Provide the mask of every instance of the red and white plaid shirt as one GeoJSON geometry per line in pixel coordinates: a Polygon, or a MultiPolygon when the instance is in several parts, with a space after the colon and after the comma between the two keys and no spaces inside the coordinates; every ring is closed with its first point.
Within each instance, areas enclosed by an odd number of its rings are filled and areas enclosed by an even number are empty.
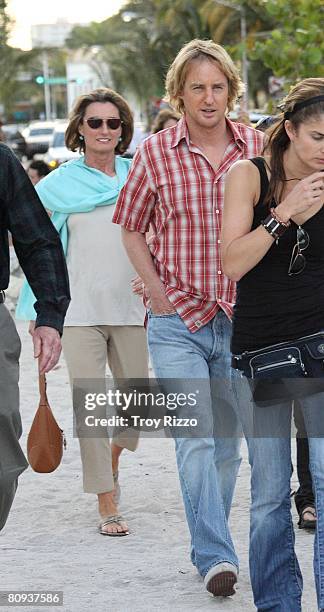
{"type": "MultiPolygon", "coordinates": [[[[112,221],[121,225],[128,230],[146,233],[150,225],[153,232],[149,246],[158,274],[165,286],[166,295],[191,332],[195,332],[213,318],[221,307],[231,319],[235,297],[235,284],[222,273],[220,250],[220,236],[226,172],[235,161],[260,155],[264,135],[253,128],[226,120],[233,137],[216,172],[200,149],[190,142],[186,121],[183,117],[176,126],[153,135],[145,140],[139,147],[135,155],[127,181],[119,196],[112,221]]],[[[145,305],[149,307],[149,299],[145,296],[145,305]]]]}

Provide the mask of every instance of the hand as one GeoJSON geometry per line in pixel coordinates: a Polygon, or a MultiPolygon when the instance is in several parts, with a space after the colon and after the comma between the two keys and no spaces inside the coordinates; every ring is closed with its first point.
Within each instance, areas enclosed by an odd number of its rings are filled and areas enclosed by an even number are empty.
{"type": "Polygon", "coordinates": [[[33,336],[35,329],[35,321],[33,320],[31,320],[29,324],[28,331],[29,334],[33,336]]]}
{"type": "Polygon", "coordinates": [[[57,330],[51,327],[43,326],[38,326],[32,333],[34,348],[34,358],[39,358],[39,370],[40,374],[49,372],[57,363],[59,359],[61,351],[61,341],[59,333],[57,330]]]}
{"type": "Polygon", "coordinates": [[[287,221],[293,216],[307,211],[311,206],[323,202],[324,198],[324,172],[316,172],[298,182],[298,183],[284,200],[280,203],[276,209],[276,211],[280,219],[287,221]]]}
{"type": "Polygon", "coordinates": [[[159,298],[151,299],[151,308],[152,314],[158,315],[171,314],[176,313],[176,311],[171,303],[165,295],[159,298]]]}
{"type": "Polygon", "coordinates": [[[141,278],[138,275],[137,277],[131,280],[131,282],[132,292],[137,295],[141,297],[143,296],[145,287],[143,282],[141,278]]]}

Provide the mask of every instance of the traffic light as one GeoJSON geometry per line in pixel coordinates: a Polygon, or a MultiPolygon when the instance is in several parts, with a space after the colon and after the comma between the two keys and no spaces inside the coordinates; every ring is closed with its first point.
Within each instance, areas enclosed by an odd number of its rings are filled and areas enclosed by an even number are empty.
{"type": "Polygon", "coordinates": [[[36,83],[41,85],[45,83],[44,82],[45,80],[43,75],[37,75],[35,78],[36,83]]]}

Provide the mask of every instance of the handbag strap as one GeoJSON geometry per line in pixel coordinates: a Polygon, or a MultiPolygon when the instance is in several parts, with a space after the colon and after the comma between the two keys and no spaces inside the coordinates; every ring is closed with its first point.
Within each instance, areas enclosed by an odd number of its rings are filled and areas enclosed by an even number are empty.
{"type": "Polygon", "coordinates": [[[40,405],[48,405],[48,401],[47,397],[46,388],[47,387],[46,378],[45,374],[39,374],[39,385],[40,401],[40,405]]]}

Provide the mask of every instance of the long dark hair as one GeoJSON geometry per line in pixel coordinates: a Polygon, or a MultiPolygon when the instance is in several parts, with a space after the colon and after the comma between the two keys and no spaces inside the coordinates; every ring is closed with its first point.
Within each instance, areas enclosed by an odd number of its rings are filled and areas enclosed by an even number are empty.
{"type": "Polygon", "coordinates": [[[286,177],[283,161],[284,153],[290,144],[290,140],[286,131],[285,122],[288,117],[295,131],[303,123],[314,117],[324,113],[324,100],[318,101],[293,112],[296,105],[316,96],[324,95],[324,78],[308,78],[299,82],[293,87],[285,98],[280,106],[282,112],[274,126],[267,132],[268,138],[263,152],[270,155],[270,179],[268,192],[266,198],[266,203],[270,205],[274,198],[279,203],[283,193],[286,177]]]}

